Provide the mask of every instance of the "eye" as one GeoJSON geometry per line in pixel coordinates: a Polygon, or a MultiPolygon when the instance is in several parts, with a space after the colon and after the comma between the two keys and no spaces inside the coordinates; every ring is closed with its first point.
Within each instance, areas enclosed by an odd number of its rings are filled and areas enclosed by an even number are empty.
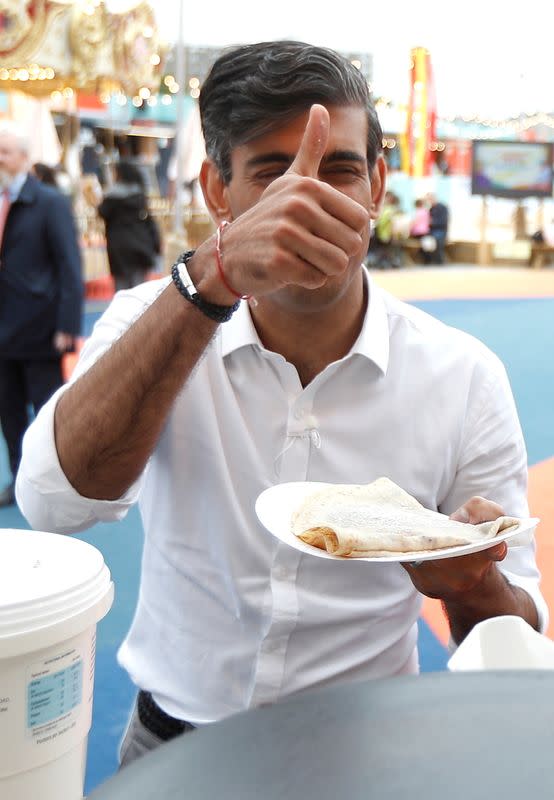
{"type": "Polygon", "coordinates": [[[340,165],[334,165],[326,167],[325,169],[321,171],[321,177],[323,180],[336,181],[352,181],[364,178],[365,174],[361,168],[355,165],[349,164],[344,164],[340,165]]]}
{"type": "Polygon", "coordinates": [[[344,174],[353,174],[357,175],[362,173],[361,169],[357,164],[339,164],[331,165],[325,169],[326,172],[344,174]]]}
{"type": "Polygon", "coordinates": [[[283,167],[273,167],[260,172],[255,175],[255,179],[261,181],[271,181],[283,175],[286,171],[286,167],[282,166],[283,167]]]}

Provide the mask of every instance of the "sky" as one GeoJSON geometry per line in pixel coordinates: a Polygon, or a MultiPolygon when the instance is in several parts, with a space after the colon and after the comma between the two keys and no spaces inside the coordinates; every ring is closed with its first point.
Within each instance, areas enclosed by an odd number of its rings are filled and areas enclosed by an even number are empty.
{"type": "MultiPolygon", "coordinates": [[[[375,96],[385,96],[401,104],[408,100],[410,48],[418,46],[428,47],[434,72],[438,113],[443,116],[454,114],[477,114],[496,119],[525,112],[554,111],[552,87],[554,3],[550,0],[524,0],[518,4],[503,0],[382,0],[378,3],[370,0],[283,0],[270,4],[251,0],[184,0],[183,40],[188,45],[222,46],[279,38],[299,39],[345,51],[363,51],[373,54],[373,88],[375,96]]],[[[154,0],[153,5],[162,37],[169,42],[175,41],[178,32],[179,0],[154,0]]],[[[134,0],[110,0],[107,4],[116,11],[133,4],[134,0]]]]}

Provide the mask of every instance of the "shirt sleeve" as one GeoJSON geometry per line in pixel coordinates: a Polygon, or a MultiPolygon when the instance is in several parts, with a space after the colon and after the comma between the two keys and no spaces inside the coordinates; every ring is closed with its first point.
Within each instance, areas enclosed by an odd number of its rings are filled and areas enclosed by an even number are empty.
{"type": "MultiPolygon", "coordinates": [[[[54,432],[54,416],[57,403],[70,384],[67,384],[58,390],[41,410],[24,435],[22,459],[16,481],[16,496],[19,507],[30,525],[35,529],[61,533],[74,533],[85,529],[98,522],[121,520],[133,504],[137,502],[145,471],[123,496],[116,500],[99,500],[81,496],[72,486],[62,470],[56,448],[54,432]]],[[[118,293],[107,310],[94,327],[93,333],[84,346],[70,383],[75,382],[122,335],[132,322],[138,318],[154,297],[150,287],[145,285],[136,289],[118,293]]],[[[164,280],[159,282],[164,289],[168,281],[164,280]]]]}
{"type": "MultiPolygon", "coordinates": [[[[471,393],[473,399],[469,404],[456,477],[447,495],[440,503],[440,511],[449,515],[473,496],[478,495],[498,503],[508,516],[529,517],[527,498],[527,453],[514,399],[505,369],[497,357],[490,354],[489,362],[478,366],[474,379],[475,388],[471,393]]],[[[509,546],[506,558],[498,566],[509,582],[524,589],[534,601],[539,617],[541,632],[545,631],[548,624],[548,608],[539,588],[540,574],[536,562],[536,547],[533,533],[524,533],[517,541],[517,546],[509,546]]]]}

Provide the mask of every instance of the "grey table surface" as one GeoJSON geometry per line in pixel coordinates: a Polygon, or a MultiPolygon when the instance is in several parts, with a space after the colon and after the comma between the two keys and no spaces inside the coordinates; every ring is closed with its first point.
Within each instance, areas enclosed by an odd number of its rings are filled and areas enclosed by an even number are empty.
{"type": "Polygon", "coordinates": [[[421,800],[554,800],[554,671],[501,671],[474,673],[437,673],[379,680],[330,689],[312,690],[277,704],[247,712],[184,735],[160,747],[101,785],[88,800],[312,800],[398,800],[406,798],[421,800]]]}

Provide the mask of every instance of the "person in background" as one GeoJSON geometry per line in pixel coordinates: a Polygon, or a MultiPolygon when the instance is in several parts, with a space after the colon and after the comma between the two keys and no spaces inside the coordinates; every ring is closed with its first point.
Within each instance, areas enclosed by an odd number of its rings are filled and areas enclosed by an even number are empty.
{"type": "Polygon", "coordinates": [[[148,272],[155,269],[157,258],[161,251],[161,240],[158,225],[149,212],[142,175],[139,169],[132,163],[120,160],[115,166],[115,182],[98,206],[98,213],[105,223],[107,249],[110,271],[114,278],[116,291],[133,287],[145,281],[148,272]]]}
{"type": "Polygon", "coordinates": [[[430,232],[430,213],[425,199],[418,198],[415,202],[415,211],[410,228],[410,238],[419,239],[421,245],[419,255],[425,265],[429,265],[433,263],[433,259],[434,253],[437,247],[437,242],[430,232]]]}
{"type": "Polygon", "coordinates": [[[42,183],[59,189],[57,178],[57,174],[55,168],[40,162],[36,162],[31,169],[31,174],[35,176],[42,183]]]}
{"type": "Polygon", "coordinates": [[[400,214],[400,201],[397,195],[391,191],[387,191],[383,203],[382,208],[375,224],[374,235],[370,241],[367,264],[379,269],[398,268],[402,265],[402,252],[398,240],[396,225],[396,221],[400,214]]]}
{"type": "Polygon", "coordinates": [[[449,212],[447,206],[443,203],[438,201],[435,195],[431,193],[426,196],[429,207],[430,221],[429,234],[434,237],[436,244],[435,249],[429,253],[430,258],[428,263],[432,263],[442,265],[446,264],[446,241],[448,232],[449,218],[449,212]]]}
{"type": "Polygon", "coordinates": [[[87,173],[82,176],[80,184],[79,200],[85,214],[88,209],[97,209],[103,198],[102,189],[99,179],[95,173],[87,173]]]}
{"type": "Polygon", "coordinates": [[[409,235],[413,238],[420,238],[429,234],[430,226],[430,214],[424,199],[420,198],[414,202],[415,210],[410,226],[409,235]]]}
{"type": "Polygon", "coordinates": [[[137,704],[120,752],[123,765],[180,733],[309,689],[418,672],[417,635],[422,594],[442,600],[455,642],[460,642],[479,621],[502,614],[517,615],[543,631],[548,619],[531,540],[509,550],[504,542],[470,555],[412,564],[358,562],[344,564],[303,554],[266,532],[255,514],[256,497],[266,488],[291,481],[366,484],[386,475],[427,507],[469,523],[495,519],[503,512],[526,518],[526,450],[506,372],[498,358],[481,343],[381,290],[363,267],[372,220],[378,218],[387,186],[381,129],[363,73],[336,52],[297,41],[255,43],[227,51],[213,65],[199,96],[207,154],[200,180],[217,232],[177,260],[170,277],[117,294],[85,345],[70,385],[54,396],[28,430],[16,489],[21,509],[34,528],[70,534],[102,521],[121,519],[138,500],[146,533],[138,608],[118,657],[138,688],[137,704]]]}
{"type": "MultiPolygon", "coordinates": [[[[83,293],[80,253],[71,208],[66,198],[56,189],[40,181],[30,173],[28,140],[17,128],[0,125],[0,422],[8,450],[9,464],[14,480],[21,457],[21,444],[28,421],[28,406],[37,412],[51,395],[63,382],[61,363],[63,354],[74,349],[76,337],[80,335],[83,293]]],[[[0,507],[15,503],[13,480],[0,493],[0,507]]]]}

